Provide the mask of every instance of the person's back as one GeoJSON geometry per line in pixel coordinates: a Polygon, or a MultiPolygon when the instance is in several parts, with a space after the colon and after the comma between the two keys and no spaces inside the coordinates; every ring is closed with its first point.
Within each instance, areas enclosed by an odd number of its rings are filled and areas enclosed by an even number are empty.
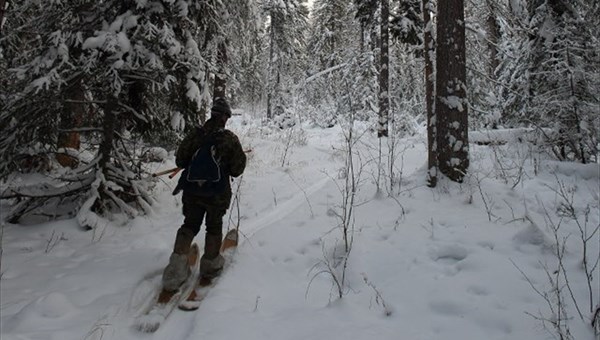
{"type": "Polygon", "coordinates": [[[193,190],[186,189],[185,178],[181,179],[177,187],[183,190],[183,207],[184,223],[178,230],[173,251],[169,263],[163,274],[163,291],[172,292],[176,291],[190,273],[187,264],[187,258],[193,238],[197,235],[204,219],[206,227],[204,254],[201,259],[200,268],[201,277],[211,278],[219,274],[224,262],[219,252],[222,241],[222,219],[230,205],[232,195],[230,177],[239,177],[243,172],[246,165],[246,156],[236,135],[232,132],[224,128],[227,121],[231,116],[231,111],[225,100],[217,98],[211,110],[211,117],[202,128],[186,136],[180,145],[176,153],[176,165],[181,168],[188,168],[197,150],[212,137],[225,183],[224,190],[214,195],[206,196],[194,194],[193,190]]]}
{"type": "MultiPolygon", "coordinates": [[[[179,147],[176,154],[176,166],[186,169],[190,164],[195,153],[202,147],[204,143],[214,143],[218,160],[225,179],[225,190],[215,195],[210,195],[205,201],[208,203],[223,202],[228,207],[231,194],[231,189],[229,177],[238,177],[243,173],[246,163],[246,158],[238,138],[233,132],[224,128],[222,123],[217,117],[212,117],[204,125],[188,135],[182,142],[179,147]]],[[[199,193],[195,193],[191,185],[185,182],[186,178],[184,173],[180,182],[184,182],[180,187],[186,194],[186,187],[188,187],[187,193],[201,197],[206,195],[199,193]]]]}

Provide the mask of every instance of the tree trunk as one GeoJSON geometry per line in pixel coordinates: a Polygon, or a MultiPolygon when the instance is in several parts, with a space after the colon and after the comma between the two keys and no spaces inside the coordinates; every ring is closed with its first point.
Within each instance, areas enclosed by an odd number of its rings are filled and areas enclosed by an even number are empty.
{"type": "Polygon", "coordinates": [[[497,22],[496,13],[496,5],[495,1],[489,0],[485,0],[489,11],[488,16],[486,22],[487,26],[488,40],[488,46],[490,53],[489,78],[495,80],[496,78],[496,69],[498,68],[499,62],[497,55],[498,55],[498,50],[497,46],[499,39],[500,33],[500,29],[497,22]]]}
{"type": "Polygon", "coordinates": [[[6,0],[0,0],[0,38],[2,35],[2,30],[4,22],[4,17],[7,5],[5,1],[6,0]]]}
{"type": "Polygon", "coordinates": [[[389,107],[389,28],[389,0],[382,0],[381,7],[380,58],[379,83],[379,118],[378,137],[388,137],[389,107]]]}
{"type": "Polygon", "coordinates": [[[272,99],[271,97],[271,93],[267,93],[267,119],[270,120],[274,117],[272,117],[271,104],[272,99]]]}
{"type": "Polygon", "coordinates": [[[113,142],[115,134],[116,125],[116,112],[118,105],[118,99],[112,96],[107,99],[107,104],[103,108],[104,112],[102,130],[103,138],[99,148],[100,157],[99,164],[101,170],[106,174],[107,166],[110,162],[113,149],[113,142]]]}
{"type": "Polygon", "coordinates": [[[228,60],[227,49],[227,41],[221,41],[218,45],[217,60],[218,70],[215,76],[214,86],[213,99],[220,97],[225,99],[227,82],[226,77],[226,69],[228,60]]]}
{"type": "MultiPolygon", "coordinates": [[[[210,110],[209,104],[207,100],[203,94],[200,106],[197,110],[197,115],[201,125],[204,125],[208,117],[207,117],[210,110]]],[[[203,82],[199,86],[201,93],[205,93],[207,85],[209,87],[210,73],[207,67],[204,73],[204,77],[201,81],[203,82]]]]}
{"type": "Polygon", "coordinates": [[[85,114],[85,95],[81,79],[79,78],[72,83],[66,92],[66,96],[60,120],[60,131],[58,136],[57,147],[59,151],[55,157],[61,166],[75,168],[78,164],[78,159],[68,153],[69,150],[79,150],[80,146],[80,132],[68,131],[76,128],[81,127],[82,121],[85,114]]]}
{"type": "Polygon", "coordinates": [[[464,8],[463,0],[447,0],[438,2],[438,9],[436,63],[436,100],[435,104],[437,131],[438,163],[440,171],[453,181],[462,182],[469,165],[468,150],[468,111],[466,93],[466,68],[465,45],[464,8]]]}
{"type": "Polygon", "coordinates": [[[275,42],[273,24],[274,17],[272,13],[271,14],[270,37],[269,63],[268,70],[267,101],[267,119],[269,120],[273,119],[272,105],[272,101],[273,83],[272,85],[273,78],[272,74],[274,65],[273,66],[274,56],[274,46],[275,42]]]}
{"type": "MultiPolygon", "coordinates": [[[[204,70],[202,79],[198,80],[202,83],[198,85],[202,94],[201,97],[201,103],[198,105],[196,117],[192,120],[195,124],[199,120],[202,126],[205,122],[207,120],[210,107],[208,102],[208,98],[204,95],[208,89],[206,88],[211,84],[210,80],[211,72],[208,66],[204,70]]],[[[212,48],[211,44],[215,38],[215,32],[214,23],[210,22],[205,29],[206,30],[203,44],[202,49],[206,51],[210,48],[212,48]]],[[[186,129],[187,131],[187,124],[186,129]]]]}
{"type": "Polygon", "coordinates": [[[424,31],[424,52],[425,74],[425,87],[426,91],[425,96],[426,103],[427,121],[428,160],[428,186],[435,187],[437,183],[437,152],[436,129],[436,125],[434,105],[435,98],[434,89],[434,66],[433,62],[435,50],[433,31],[433,22],[431,19],[432,4],[431,0],[423,0],[423,17],[425,30],[424,31]]]}

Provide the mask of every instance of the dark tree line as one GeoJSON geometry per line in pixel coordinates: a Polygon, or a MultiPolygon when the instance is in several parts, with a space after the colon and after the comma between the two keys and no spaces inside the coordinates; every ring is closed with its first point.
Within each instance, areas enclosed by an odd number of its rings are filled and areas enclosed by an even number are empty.
{"type": "Polygon", "coordinates": [[[305,0],[229,1],[205,0],[150,1],[116,0],[99,2],[87,0],[59,1],[14,0],[0,2],[0,72],[0,175],[4,190],[0,196],[15,204],[9,219],[16,221],[29,211],[47,210],[78,214],[81,224],[91,227],[101,217],[123,212],[131,216],[150,210],[152,182],[143,175],[153,145],[173,149],[183,132],[204,121],[213,97],[226,96],[235,107],[257,108],[267,123],[286,129],[299,120],[309,120],[326,127],[348,118],[371,121],[379,138],[415,132],[403,120],[426,122],[429,151],[428,183],[434,187],[439,175],[461,182],[469,168],[469,128],[529,127],[541,135],[539,145],[560,161],[597,162],[598,115],[600,6],[597,1],[581,0],[442,1],[426,0],[315,0],[310,13],[305,0]],[[39,185],[14,185],[15,173],[36,172],[52,176],[39,185]]]}
{"type": "Polygon", "coordinates": [[[28,212],[66,209],[68,215],[77,212],[81,226],[94,227],[100,217],[122,212],[131,217],[148,211],[153,202],[150,182],[143,180],[143,164],[148,156],[146,145],[174,145],[182,128],[188,130],[203,120],[211,98],[206,95],[224,96],[227,87],[226,76],[228,72],[228,32],[232,27],[230,11],[246,10],[242,2],[192,1],[164,2],[108,1],[100,2],[85,0],[46,3],[24,0],[10,2],[1,42],[3,90],[0,96],[2,107],[0,114],[0,151],[5,157],[0,166],[0,176],[9,183],[1,198],[15,200],[16,207],[8,218],[14,222],[28,212]],[[42,184],[11,186],[10,177],[15,171],[24,172],[33,171],[55,174],[42,184]],[[57,165],[69,169],[56,174],[57,165]]]}

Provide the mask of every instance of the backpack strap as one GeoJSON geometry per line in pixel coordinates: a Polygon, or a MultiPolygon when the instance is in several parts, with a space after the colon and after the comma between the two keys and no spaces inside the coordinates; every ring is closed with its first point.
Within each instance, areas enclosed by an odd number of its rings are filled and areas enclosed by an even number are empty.
{"type": "Polygon", "coordinates": [[[205,130],[204,126],[198,126],[194,129],[196,130],[196,134],[200,137],[204,137],[206,134],[206,128],[205,130]]]}
{"type": "Polygon", "coordinates": [[[220,128],[214,131],[208,132],[203,128],[202,129],[202,144],[207,143],[216,145],[216,141],[217,137],[223,133],[225,129],[221,128],[220,128]]]}

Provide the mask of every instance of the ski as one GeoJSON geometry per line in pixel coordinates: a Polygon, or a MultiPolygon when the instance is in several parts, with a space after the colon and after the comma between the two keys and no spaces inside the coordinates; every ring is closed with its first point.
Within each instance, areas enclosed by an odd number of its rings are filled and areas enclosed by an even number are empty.
{"type": "MultiPolygon", "coordinates": [[[[198,309],[202,301],[210,289],[215,285],[219,278],[209,279],[204,277],[200,276],[194,286],[185,299],[181,299],[178,308],[184,311],[193,311],[198,309]]],[[[226,269],[231,261],[231,258],[238,244],[238,229],[230,229],[225,236],[220,250],[225,259],[225,263],[222,271],[220,277],[226,269]]]]}
{"type": "Polygon", "coordinates": [[[134,320],[134,328],[146,333],[152,333],[157,331],[176,307],[180,304],[182,299],[186,298],[195,287],[199,271],[199,247],[195,242],[191,247],[188,256],[188,263],[191,269],[191,273],[187,280],[183,283],[178,291],[174,292],[169,292],[162,289],[153,296],[153,302],[134,320]]]}

